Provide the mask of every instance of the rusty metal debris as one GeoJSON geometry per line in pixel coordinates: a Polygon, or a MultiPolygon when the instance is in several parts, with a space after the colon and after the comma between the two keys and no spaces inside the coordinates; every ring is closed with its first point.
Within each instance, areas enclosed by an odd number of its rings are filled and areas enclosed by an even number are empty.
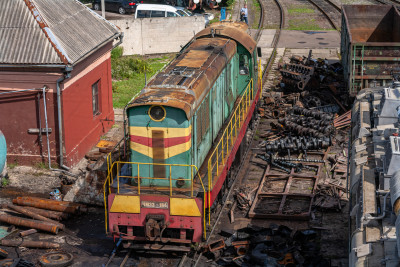
{"type": "Polygon", "coordinates": [[[42,216],[52,219],[60,221],[64,219],[69,219],[67,218],[71,215],[69,213],[54,211],[42,209],[36,208],[34,207],[24,206],[25,209],[33,212],[42,216]]]}
{"type": "Polygon", "coordinates": [[[70,202],[62,201],[58,201],[47,199],[31,197],[19,197],[13,200],[14,205],[15,204],[23,206],[27,206],[56,211],[69,213],[73,213],[86,212],[87,210],[86,206],[79,204],[70,202]]]}
{"type": "Polygon", "coordinates": [[[36,229],[48,232],[55,234],[57,234],[59,230],[59,226],[49,222],[40,221],[28,219],[23,218],[9,215],[1,214],[0,215],[0,221],[5,222],[11,225],[20,226],[36,229]]]}
{"type": "Polygon", "coordinates": [[[23,231],[18,234],[22,237],[24,237],[38,232],[37,231],[36,229],[28,229],[30,230],[23,231]]]}
{"type": "Polygon", "coordinates": [[[30,217],[37,220],[42,221],[50,222],[51,223],[58,226],[59,229],[62,230],[65,228],[64,224],[62,224],[58,222],[43,216],[37,214],[22,207],[13,205],[14,204],[7,204],[7,208],[13,210],[30,217]]]}
{"type": "Polygon", "coordinates": [[[220,258],[214,259],[212,255],[207,255],[211,260],[215,260],[217,265],[228,266],[251,266],[248,264],[260,266],[297,266],[297,264],[303,266],[325,266],[329,266],[328,260],[322,259],[318,244],[319,235],[316,231],[310,229],[293,231],[292,229],[284,225],[279,225],[271,224],[269,228],[263,227],[259,227],[249,224],[247,227],[232,231],[225,230],[219,234],[224,235],[226,247],[220,249],[220,258]]]}
{"type": "Polygon", "coordinates": [[[319,156],[318,163],[308,163],[303,165],[307,167],[304,173],[296,173],[296,168],[293,166],[281,167],[275,170],[277,163],[268,165],[259,186],[254,200],[248,214],[250,218],[264,218],[287,219],[293,219],[306,220],[310,218],[312,204],[321,171],[324,164],[320,162],[325,161],[330,148],[328,147],[324,152],[312,156],[319,156]],[[285,174],[279,171],[285,168],[285,174]]]}
{"type": "Polygon", "coordinates": [[[57,266],[70,266],[72,263],[74,258],[73,258],[72,254],[66,252],[58,251],[57,252],[53,252],[47,253],[41,256],[39,259],[40,264],[44,267],[57,266]]]}
{"type": "Polygon", "coordinates": [[[60,244],[56,243],[40,241],[19,240],[18,240],[8,240],[4,239],[0,241],[1,246],[18,247],[36,248],[53,249],[58,249],[60,246],[60,244]]]}
{"type": "Polygon", "coordinates": [[[351,110],[348,111],[342,115],[334,119],[334,127],[337,129],[343,128],[349,126],[351,122],[351,110]]]}

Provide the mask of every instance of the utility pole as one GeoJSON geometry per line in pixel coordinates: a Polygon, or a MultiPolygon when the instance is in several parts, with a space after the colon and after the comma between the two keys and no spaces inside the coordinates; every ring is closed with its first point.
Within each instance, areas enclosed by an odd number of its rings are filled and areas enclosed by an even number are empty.
{"type": "Polygon", "coordinates": [[[101,0],[101,7],[102,13],[102,17],[105,18],[105,0],[101,0]]]}

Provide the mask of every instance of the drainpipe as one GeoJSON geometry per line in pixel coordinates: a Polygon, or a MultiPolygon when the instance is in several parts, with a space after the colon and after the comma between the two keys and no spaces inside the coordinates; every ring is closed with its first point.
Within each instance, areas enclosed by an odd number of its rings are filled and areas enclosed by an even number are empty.
{"type": "MultiPolygon", "coordinates": [[[[62,104],[61,103],[61,94],[60,83],[64,81],[65,79],[70,77],[70,72],[69,70],[66,74],[57,80],[57,106],[58,122],[59,142],[59,156],[60,154],[59,166],[64,169],[68,171],[70,170],[70,168],[64,165],[63,146],[63,141],[62,116],[62,112],[61,108],[62,104]]],[[[51,166],[49,166],[50,168],[51,170],[51,166]]]]}
{"type": "Polygon", "coordinates": [[[122,31],[121,34],[119,37],[119,41],[114,45],[113,45],[112,49],[116,48],[118,46],[123,42],[124,34],[122,31]]]}
{"type": "MultiPolygon", "coordinates": [[[[48,123],[46,97],[46,91],[47,87],[45,85],[42,89],[43,93],[44,112],[45,116],[46,138],[47,140],[48,160],[49,169],[53,171],[59,171],[71,176],[78,178],[78,176],[67,171],[66,170],[56,169],[51,167],[51,160],[50,143],[48,130],[48,123]]],[[[64,166],[63,167],[64,169],[66,168],[70,169],[68,167],[64,166]]],[[[63,154],[61,153],[60,153],[61,155],[63,154]]]]}

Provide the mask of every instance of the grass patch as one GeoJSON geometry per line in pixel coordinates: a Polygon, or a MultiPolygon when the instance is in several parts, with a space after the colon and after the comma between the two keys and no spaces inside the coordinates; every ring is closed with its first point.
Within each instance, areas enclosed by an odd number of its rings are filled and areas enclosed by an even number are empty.
{"type": "Polygon", "coordinates": [[[112,60],[112,76],[113,80],[112,84],[113,96],[113,106],[116,108],[123,108],[135,95],[141,91],[145,84],[145,72],[148,80],[167,63],[173,58],[170,56],[164,56],[160,58],[152,58],[148,59],[138,56],[122,56],[122,49],[117,48],[112,51],[111,62],[112,60]]]}
{"type": "Polygon", "coordinates": [[[294,14],[311,14],[315,12],[313,9],[298,7],[300,8],[290,8],[288,9],[288,13],[293,15],[294,14]]]}
{"type": "Polygon", "coordinates": [[[37,169],[49,169],[48,164],[47,164],[44,162],[39,162],[35,163],[34,167],[37,169]]]}
{"type": "Polygon", "coordinates": [[[316,23],[315,19],[303,20],[305,19],[290,19],[289,21],[289,25],[288,30],[300,30],[305,31],[309,30],[313,31],[320,30],[324,30],[316,23]]]}
{"type": "Polygon", "coordinates": [[[19,165],[17,162],[13,162],[15,163],[7,163],[7,168],[12,170],[13,169],[19,165]]]}
{"type": "Polygon", "coordinates": [[[260,17],[261,10],[260,3],[256,0],[252,0],[252,7],[254,16],[254,20],[252,25],[252,29],[258,29],[260,17]]]}
{"type": "Polygon", "coordinates": [[[6,177],[1,177],[0,180],[0,187],[5,187],[9,185],[9,179],[6,177]]]}

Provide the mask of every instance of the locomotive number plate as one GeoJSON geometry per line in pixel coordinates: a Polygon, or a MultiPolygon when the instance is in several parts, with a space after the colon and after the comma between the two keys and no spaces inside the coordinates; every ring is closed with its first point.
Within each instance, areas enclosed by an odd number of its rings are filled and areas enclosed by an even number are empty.
{"type": "Polygon", "coordinates": [[[164,209],[168,209],[168,202],[163,202],[147,201],[141,201],[141,207],[144,208],[155,208],[164,209]]]}

